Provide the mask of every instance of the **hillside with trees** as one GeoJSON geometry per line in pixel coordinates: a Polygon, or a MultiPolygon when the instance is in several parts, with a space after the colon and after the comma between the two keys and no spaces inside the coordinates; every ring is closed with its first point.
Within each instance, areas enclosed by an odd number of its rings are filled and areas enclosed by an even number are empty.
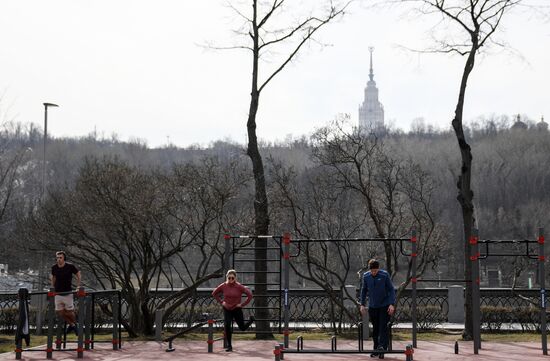
{"type": "MultiPolygon", "coordinates": [[[[46,194],[41,198],[43,150],[40,128],[16,124],[5,127],[1,134],[0,165],[0,228],[2,263],[8,263],[11,270],[32,270],[49,265],[53,251],[62,248],[92,276],[87,281],[89,286],[101,288],[123,288],[137,316],[129,322],[136,333],[151,333],[153,309],[146,290],[158,288],[176,288],[186,292],[198,286],[213,286],[218,280],[222,268],[224,233],[253,234],[253,181],[245,145],[220,140],[207,146],[149,148],[142,141],[123,142],[115,138],[99,139],[93,135],[81,138],[54,138],[49,141],[46,156],[46,194]]],[[[313,238],[384,237],[408,237],[414,226],[420,234],[419,270],[427,275],[455,275],[463,271],[462,236],[459,205],[456,201],[455,182],[459,163],[454,136],[451,131],[435,131],[433,127],[416,126],[410,133],[392,129],[383,136],[365,135],[350,125],[345,115],[321,127],[309,137],[290,138],[280,143],[260,142],[260,150],[266,161],[266,183],[273,234],[291,233],[294,237],[313,238]]],[[[538,227],[550,227],[550,169],[550,135],[545,122],[521,121],[504,117],[479,118],[467,126],[466,133],[475,159],[472,186],[475,193],[475,218],[482,238],[522,239],[533,238],[538,227]]],[[[398,283],[407,280],[407,263],[391,245],[363,246],[345,245],[313,248],[302,255],[294,270],[297,275],[291,282],[293,287],[338,288],[357,281],[357,273],[371,256],[381,258],[398,283]]],[[[502,286],[525,285],[525,278],[518,277],[519,272],[534,269],[535,264],[504,258],[501,264],[488,264],[502,272],[502,286]]],[[[172,299],[164,307],[177,306],[177,300],[172,299]]]]}

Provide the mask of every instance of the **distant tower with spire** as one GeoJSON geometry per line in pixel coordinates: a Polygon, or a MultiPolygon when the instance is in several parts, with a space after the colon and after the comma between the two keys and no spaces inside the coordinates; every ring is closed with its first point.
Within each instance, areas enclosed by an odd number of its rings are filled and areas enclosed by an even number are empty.
{"type": "Polygon", "coordinates": [[[369,80],[365,89],[364,90],[364,98],[363,102],[359,107],[359,127],[362,132],[379,134],[384,132],[385,127],[384,124],[384,109],[378,98],[378,89],[374,80],[373,65],[373,54],[374,48],[369,46],[370,58],[370,65],[369,80]]]}

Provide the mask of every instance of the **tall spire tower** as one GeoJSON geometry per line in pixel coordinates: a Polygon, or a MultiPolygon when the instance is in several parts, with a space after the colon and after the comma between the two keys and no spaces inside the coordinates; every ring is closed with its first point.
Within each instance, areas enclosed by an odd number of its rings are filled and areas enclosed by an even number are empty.
{"type": "Polygon", "coordinates": [[[379,134],[383,132],[385,128],[384,123],[384,109],[378,98],[378,89],[374,80],[373,63],[373,55],[374,47],[369,47],[370,59],[369,80],[364,90],[364,98],[363,102],[359,107],[359,129],[364,132],[379,134]]]}

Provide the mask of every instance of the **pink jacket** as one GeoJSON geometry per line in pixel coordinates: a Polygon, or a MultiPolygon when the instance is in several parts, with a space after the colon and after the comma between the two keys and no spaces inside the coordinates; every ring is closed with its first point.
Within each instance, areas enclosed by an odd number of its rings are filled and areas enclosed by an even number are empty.
{"type": "Polygon", "coordinates": [[[224,282],[219,285],[212,293],[212,295],[221,305],[223,301],[225,303],[224,307],[229,310],[234,310],[240,302],[243,308],[251,301],[253,296],[251,292],[248,288],[237,282],[231,284],[224,282]],[[243,293],[247,295],[247,299],[243,302],[241,302],[243,293]],[[219,295],[223,294],[223,300],[219,295]]]}

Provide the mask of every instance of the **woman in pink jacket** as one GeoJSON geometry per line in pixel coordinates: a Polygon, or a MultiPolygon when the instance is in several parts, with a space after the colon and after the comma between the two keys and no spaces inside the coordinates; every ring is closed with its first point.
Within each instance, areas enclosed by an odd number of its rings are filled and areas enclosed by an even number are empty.
{"type": "Polygon", "coordinates": [[[226,276],[226,281],[222,283],[212,292],[212,296],[222,305],[224,312],[224,325],[226,341],[226,352],[232,352],[232,321],[235,320],[240,330],[243,331],[247,329],[254,321],[254,317],[251,315],[249,321],[245,323],[242,308],[246,306],[252,299],[252,294],[250,290],[238,282],[237,281],[236,270],[228,270],[226,276]],[[242,301],[242,294],[246,294],[247,298],[243,303],[242,301]],[[223,300],[221,297],[223,294],[223,300]]]}

